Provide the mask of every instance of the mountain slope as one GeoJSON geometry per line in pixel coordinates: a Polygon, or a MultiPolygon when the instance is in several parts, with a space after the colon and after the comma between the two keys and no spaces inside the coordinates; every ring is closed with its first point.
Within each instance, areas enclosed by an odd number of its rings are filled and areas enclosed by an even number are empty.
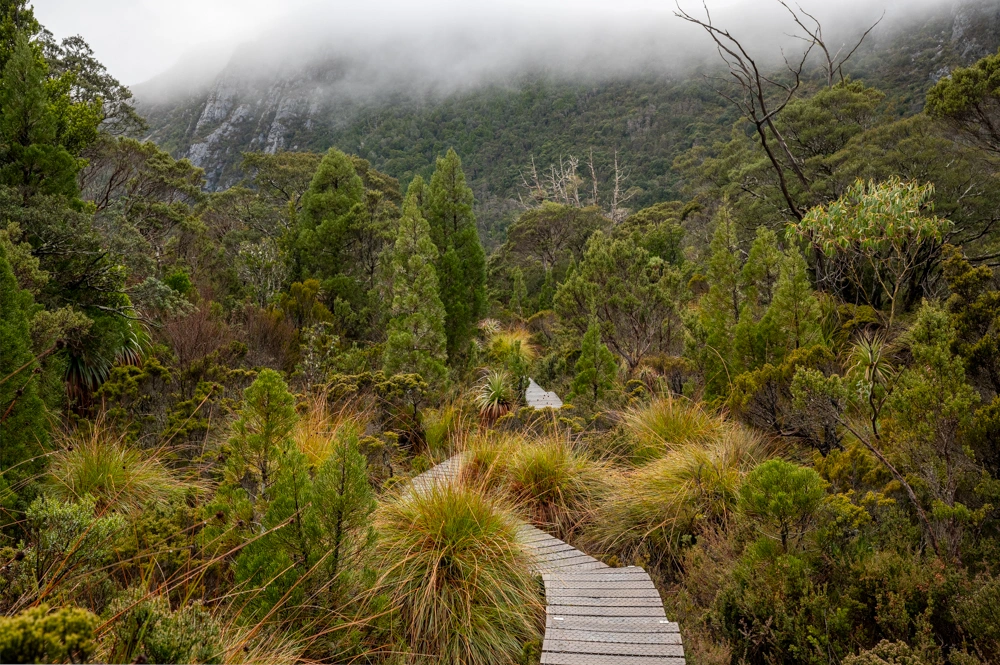
{"type": "MultiPolygon", "coordinates": [[[[586,156],[592,152],[600,180],[608,181],[616,151],[630,175],[628,185],[637,188],[633,207],[678,197],[676,176],[670,168],[674,157],[699,142],[725,137],[736,116],[700,71],[686,74],[638,73],[627,78],[587,82],[538,72],[445,94],[415,90],[391,92],[364,85],[374,77],[371,63],[343,58],[308,63],[301,66],[259,67],[238,53],[209,86],[163,101],[140,87],[135,91],[151,127],[150,138],[177,156],[185,156],[206,170],[209,189],[224,188],[238,181],[241,151],[324,150],[333,145],[366,158],[376,167],[405,182],[417,173],[428,175],[435,157],[453,146],[461,155],[478,201],[481,226],[487,243],[500,232],[516,206],[523,173],[533,161],[543,168],[567,155],[586,156]]],[[[876,34],[852,63],[851,74],[887,91],[902,115],[921,110],[925,90],[953,67],[973,61],[1000,45],[1000,3],[977,0],[924,16],[913,16],[908,24],[876,34]]]]}

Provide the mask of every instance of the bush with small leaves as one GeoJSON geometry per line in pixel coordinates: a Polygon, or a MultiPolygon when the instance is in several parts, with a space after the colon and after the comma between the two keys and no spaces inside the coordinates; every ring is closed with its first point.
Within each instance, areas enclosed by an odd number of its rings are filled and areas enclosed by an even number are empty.
{"type": "Polygon", "coordinates": [[[741,511],[755,521],[765,534],[780,541],[783,551],[787,552],[790,544],[797,544],[815,523],[816,518],[826,496],[824,482],[815,470],[778,459],[773,459],[760,464],[749,474],[740,490],[739,505],[741,511]]]}
{"type": "Polygon", "coordinates": [[[26,610],[12,617],[0,617],[0,663],[39,663],[86,662],[95,648],[94,631],[99,621],[97,616],[86,610],[75,607],[64,607],[52,610],[46,603],[26,610]]]}

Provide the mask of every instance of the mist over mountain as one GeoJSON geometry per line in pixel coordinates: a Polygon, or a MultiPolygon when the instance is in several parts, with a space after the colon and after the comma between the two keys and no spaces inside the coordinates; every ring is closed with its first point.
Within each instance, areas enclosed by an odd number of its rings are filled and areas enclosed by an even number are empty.
{"type": "MultiPolygon", "coordinates": [[[[544,3],[531,8],[497,5],[488,10],[444,6],[421,12],[400,5],[395,12],[356,10],[337,16],[315,9],[276,24],[259,38],[227,53],[193,54],[162,75],[133,88],[157,144],[205,169],[210,189],[223,188],[240,180],[238,165],[242,151],[324,150],[333,145],[358,154],[403,181],[429,170],[435,156],[454,145],[470,166],[470,176],[488,228],[513,206],[521,170],[532,156],[544,165],[566,154],[595,153],[597,163],[606,166],[616,151],[625,155],[642,203],[678,196],[670,164],[674,156],[736,120],[705,77],[716,73],[720,61],[704,31],[675,17],[675,5],[631,3],[614,10],[586,5],[575,11],[544,3]]],[[[804,4],[822,23],[829,43],[849,48],[866,28],[885,15],[846,69],[851,75],[872,81],[898,99],[900,113],[920,110],[924,90],[952,68],[993,52],[1000,41],[1000,12],[995,2],[839,2],[836,10],[804,4]]],[[[776,2],[710,5],[713,21],[741,39],[750,52],[775,69],[782,67],[780,56],[801,52],[788,11],[776,2]]],[[[682,8],[702,17],[705,9],[688,2],[682,8]]]]}

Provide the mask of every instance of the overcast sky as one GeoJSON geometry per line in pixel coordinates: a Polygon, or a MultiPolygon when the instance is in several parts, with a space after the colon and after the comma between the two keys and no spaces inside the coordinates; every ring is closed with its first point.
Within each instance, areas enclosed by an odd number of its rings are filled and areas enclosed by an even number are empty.
{"type": "MultiPolygon", "coordinates": [[[[518,25],[544,28],[545,23],[562,28],[569,19],[581,25],[589,21],[596,32],[612,17],[637,26],[670,22],[674,6],[672,0],[450,0],[382,0],[376,4],[341,0],[34,0],[36,17],[59,38],[81,33],[112,74],[128,85],[142,82],[166,70],[184,56],[193,52],[212,51],[220,57],[235,46],[274,31],[277,26],[307,26],[314,35],[329,29],[329,35],[341,34],[349,26],[359,25],[356,32],[381,31],[384,20],[404,30],[406,21],[417,15],[422,22],[480,25],[504,17],[507,30],[518,30],[518,25]]],[[[835,3],[817,0],[805,0],[804,7],[829,14],[831,5],[855,7],[852,13],[877,16],[885,5],[891,10],[936,0],[839,0],[835,3]]],[[[729,6],[759,7],[764,0],[712,0],[708,3],[716,15],[723,15],[729,6]]],[[[698,0],[685,0],[683,4],[693,10],[700,8],[698,0]]]]}

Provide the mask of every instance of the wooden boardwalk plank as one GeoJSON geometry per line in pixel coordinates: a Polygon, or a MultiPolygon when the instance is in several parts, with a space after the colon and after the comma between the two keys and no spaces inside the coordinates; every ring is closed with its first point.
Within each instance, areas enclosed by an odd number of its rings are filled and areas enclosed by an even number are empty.
{"type": "Polygon", "coordinates": [[[546,629],[546,639],[588,642],[637,644],[681,644],[681,639],[679,633],[651,633],[581,630],[566,629],[550,627],[546,629]]]}
{"type": "Polygon", "coordinates": [[[546,638],[543,644],[543,651],[567,653],[611,655],[650,656],[666,656],[683,657],[683,647],[678,644],[608,643],[576,641],[546,638]]]}
{"type": "Polygon", "coordinates": [[[672,633],[680,632],[676,623],[662,618],[652,617],[599,617],[577,616],[558,616],[548,615],[546,621],[547,626],[565,629],[577,629],[607,631],[672,633]]]}
{"type": "Polygon", "coordinates": [[[542,665],[685,665],[684,657],[632,656],[620,656],[547,652],[543,652],[540,661],[542,665]]]}

